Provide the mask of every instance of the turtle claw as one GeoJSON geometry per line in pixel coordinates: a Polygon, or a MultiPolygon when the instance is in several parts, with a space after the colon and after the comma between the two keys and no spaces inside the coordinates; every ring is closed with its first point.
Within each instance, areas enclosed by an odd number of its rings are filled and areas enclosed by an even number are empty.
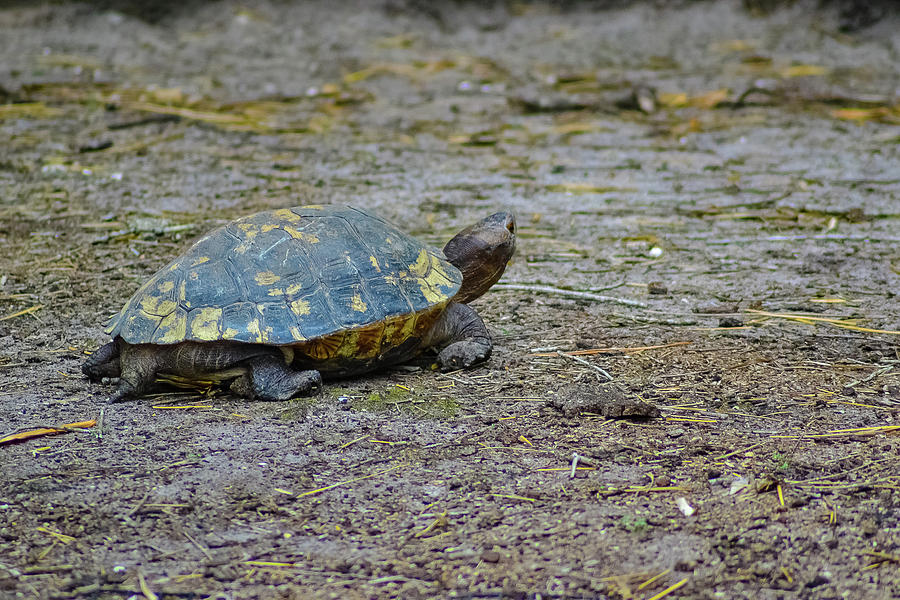
{"type": "Polygon", "coordinates": [[[468,340],[451,343],[438,354],[438,362],[442,371],[449,371],[468,368],[482,362],[486,361],[489,357],[491,353],[491,347],[485,344],[479,342],[468,340]]]}
{"type": "Polygon", "coordinates": [[[128,400],[130,395],[127,390],[117,389],[107,400],[106,404],[114,404],[121,403],[128,400]]]}

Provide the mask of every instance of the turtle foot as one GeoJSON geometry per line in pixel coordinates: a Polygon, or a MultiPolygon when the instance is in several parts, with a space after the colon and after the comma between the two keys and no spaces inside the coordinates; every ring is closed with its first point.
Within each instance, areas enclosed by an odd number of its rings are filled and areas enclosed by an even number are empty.
{"type": "Polygon", "coordinates": [[[321,389],[322,383],[321,374],[317,370],[295,371],[282,364],[263,363],[254,365],[250,372],[235,379],[229,388],[234,394],[246,398],[267,401],[284,401],[296,396],[308,396],[313,395],[315,389],[321,389]]]}
{"type": "Polygon", "coordinates": [[[462,340],[449,345],[440,352],[438,356],[438,362],[442,371],[448,371],[468,368],[482,362],[486,361],[490,356],[492,350],[491,346],[480,342],[469,340],[462,340]]]}

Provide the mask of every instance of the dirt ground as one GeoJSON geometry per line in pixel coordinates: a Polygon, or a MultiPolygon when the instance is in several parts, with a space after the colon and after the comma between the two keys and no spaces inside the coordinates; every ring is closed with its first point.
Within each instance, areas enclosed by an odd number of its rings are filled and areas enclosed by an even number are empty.
{"type": "Polygon", "coordinates": [[[888,3],[748,2],[621,3],[607,8],[577,3],[245,2],[210,3],[4,3],[0,13],[0,435],[96,419],[92,427],[0,445],[0,598],[750,598],[900,598],[900,229],[900,21],[888,3]],[[106,407],[110,386],[86,382],[79,366],[106,339],[102,325],[146,278],[209,228],[258,210],[310,203],[348,203],[371,209],[435,246],[490,211],[513,209],[519,217],[519,250],[500,284],[475,304],[495,337],[494,357],[471,372],[434,373],[429,356],[409,367],[328,384],[318,397],[275,403],[245,401],[220,390],[161,389],[152,397],[106,407]]]}

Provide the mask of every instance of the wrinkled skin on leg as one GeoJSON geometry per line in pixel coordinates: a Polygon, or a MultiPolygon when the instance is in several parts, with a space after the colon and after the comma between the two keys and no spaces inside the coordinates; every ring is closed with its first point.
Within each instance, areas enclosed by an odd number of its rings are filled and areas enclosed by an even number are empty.
{"type": "Polygon", "coordinates": [[[475,310],[467,305],[453,302],[449,304],[424,341],[423,346],[439,348],[443,347],[438,354],[438,363],[443,371],[447,371],[468,368],[485,361],[490,357],[493,345],[490,335],[482,320],[475,310]]]}
{"type": "Polygon", "coordinates": [[[321,388],[322,382],[322,377],[318,370],[296,370],[289,367],[282,358],[275,356],[258,356],[248,362],[247,367],[247,373],[234,380],[230,387],[231,391],[240,396],[252,399],[272,401],[281,400],[287,400],[295,396],[308,396],[314,388],[321,388]]]}
{"type": "Polygon", "coordinates": [[[187,342],[169,346],[144,344],[132,345],[119,339],[101,348],[84,363],[82,370],[92,380],[96,381],[106,377],[119,377],[119,385],[108,401],[118,402],[139,396],[147,391],[154,382],[158,374],[173,374],[187,378],[221,380],[236,378],[231,390],[245,397],[262,400],[284,400],[299,395],[310,395],[314,389],[321,386],[321,375],[315,370],[295,370],[288,365],[283,354],[275,347],[251,344],[223,343],[197,343],[187,342]]]}

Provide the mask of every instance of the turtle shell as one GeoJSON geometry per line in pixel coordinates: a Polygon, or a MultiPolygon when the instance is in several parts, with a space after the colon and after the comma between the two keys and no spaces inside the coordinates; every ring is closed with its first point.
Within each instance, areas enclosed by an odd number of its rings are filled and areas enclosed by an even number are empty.
{"type": "Polygon", "coordinates": [[[371,358],[424,334],[461,286],[462,274],[444,258],[442,252],[421,243],[385,221],[356,208],[333,206],[305,206],[257,213],[232,222],[209,233],[147,281],[109,322],[106,332],[131,344],[175,344],[186,341],[209,342],[222,340],[294,347],[310,358],[324,360],[335,357],[371,358]]]}

